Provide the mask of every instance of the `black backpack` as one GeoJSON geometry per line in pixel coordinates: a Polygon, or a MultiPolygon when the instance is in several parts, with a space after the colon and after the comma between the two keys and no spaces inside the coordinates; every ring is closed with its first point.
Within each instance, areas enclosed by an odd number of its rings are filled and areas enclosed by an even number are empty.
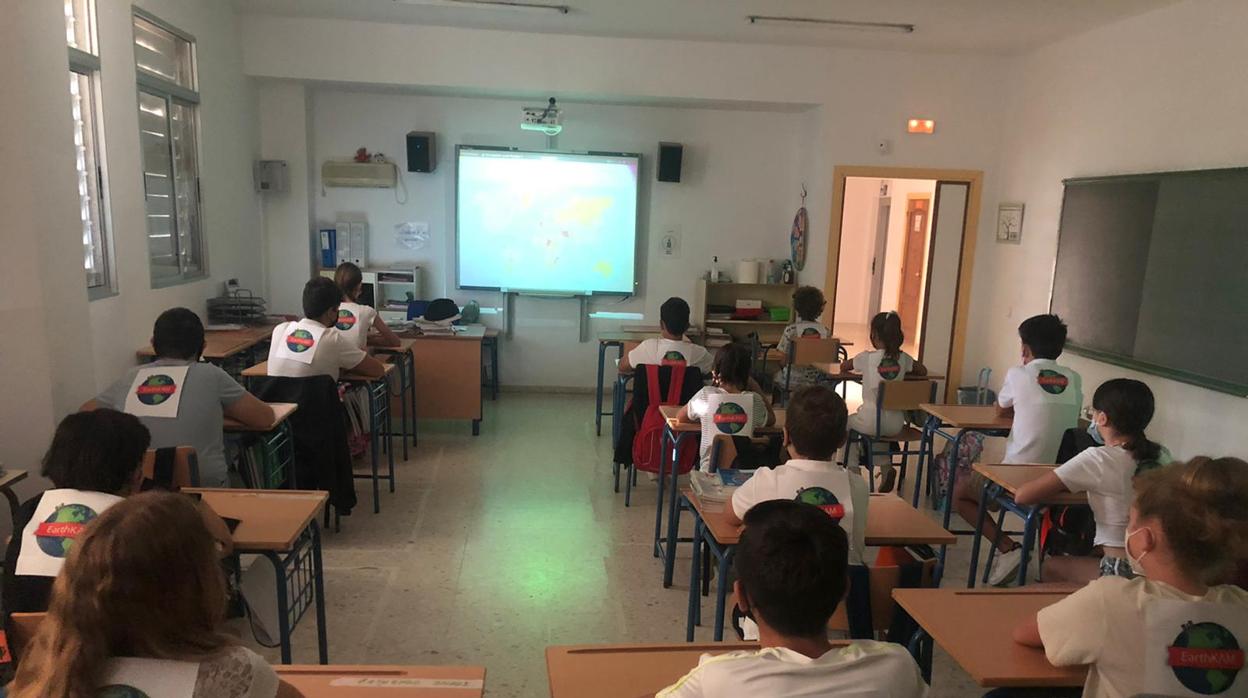
{"type": "MultiPolygon", "coordinates": [[[[1040,534],[1040,546],[1045,556],[1060,555],[1089,556],[1093,553],[1096,525],[1091,509],[1083,506],[1052,506],[1045,513],[1040,534]]],[[[1081,429],[1067,429],[1063,436],[1057,458],[1058,465],[1066,462],[1084,450],[1098,445],[1086,431],[1081,429]]]]}

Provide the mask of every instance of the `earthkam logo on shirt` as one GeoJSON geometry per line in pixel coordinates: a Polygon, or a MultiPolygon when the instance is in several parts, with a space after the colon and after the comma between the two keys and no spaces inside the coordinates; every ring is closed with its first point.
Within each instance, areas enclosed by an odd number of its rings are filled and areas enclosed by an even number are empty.
{"type": "Polygon", "coordinates": [[[338,315],[338,319],[335,325],[336,329],[343,331],[349,331],[357,324],[357,317],[350,310],[340,309],[338,315]]]}
{"type": "Polygon", "coordinates": [[[1245,653],[1230,630],[1215,622],[1188,623],[1183,624],[1182,630],[1168,649],[1167,663],[1180,683],[1189,690],[1202,695],[1224,695],[1234,685],[1239,671],[1243,669],[1245,661],[1245,653]]]}
{"type": "Polygon", "coordinates": [[[79,535],[85,525],[98,516],[96,511],[82,504],[72,503],[57,506],[51,515],[36,527],[34,534],[39,548],[47,555],[57,558],[65,558],[72,548],[73,539],[79,535]]]}
{"type": "Polygon", "coordinates": [[[672,365],[685,365],[687,361],[684,355],[679,352],[674,350],[670,350],[665,353],[661,361],[661,365],[669,366],[672,365]]]}
{"type": "Polygon", "coordinates": [[[315,341],[311,333],[307,330],[301,328],[293,331],[286,339],[287,348],[294,353],[301,353],[306,351],[314,346],[315,341]]]}
{"type": "Polygon", "coordinates": [[[145,405],[159,405],[171,398],[176,393],[177,387],[176,383],[171,376],[163,374],[154,374],[147,377],[136,389],[136,398],[145,405]]]}
{"type": "Polygon", "coordinates": [[[901,367],[898,359],[887,357],[881,358],[877,371],[879,375],[885,380],[894,380],[900,376],[901,372],[901,367]]]}
{"type": "Polygon", "coordinates": [[[742,406],[734,402],[723,402],[717,408],[713,416],[713,422],[719,431],[726,434],[734,435],[740,433],[745,427],[750,417],[742,406]]]}
{"type": "Polygon", "coordinates": [[[799,489],[795,501],[817,506],[829,516],[839,525],[844,517],[845,509],[836,496],[825,488],[817,486],[799,489]]]}
{"type": "Polygon", "coordinates": [[[1064,393],[1069,384],[1069,378],[1065,375],[1059,372],[1048,369],[1041,369],[1038,374],[1037,379],[1037,384],[1047,393],[1056,395],[1064,393]]]}

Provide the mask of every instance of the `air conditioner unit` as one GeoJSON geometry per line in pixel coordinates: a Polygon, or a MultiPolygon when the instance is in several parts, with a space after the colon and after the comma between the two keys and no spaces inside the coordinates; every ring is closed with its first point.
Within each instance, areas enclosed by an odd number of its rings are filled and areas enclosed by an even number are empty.
{"type": "Polygon", "coordinates": [[[333,187],[395,188],[397,173],[397,164],[390,162],[379,162],[359,163],[351,161],[327,161],[322,164],[321,174],[323,186],[333,187]]]}

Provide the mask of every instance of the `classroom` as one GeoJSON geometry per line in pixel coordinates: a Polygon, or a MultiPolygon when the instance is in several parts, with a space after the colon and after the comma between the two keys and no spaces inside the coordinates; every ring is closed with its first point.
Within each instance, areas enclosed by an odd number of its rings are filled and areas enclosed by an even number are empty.
{"type": "Polygon", "coordinates": [[[0,280],[0,491],[10,516],[0,515],[0,695],[297,696],[994,696],[1248,696],[1248,362],[1248,141],[1245,137],[1248,2],[1231,0],[11,0],[0,5],[0,280]]]}

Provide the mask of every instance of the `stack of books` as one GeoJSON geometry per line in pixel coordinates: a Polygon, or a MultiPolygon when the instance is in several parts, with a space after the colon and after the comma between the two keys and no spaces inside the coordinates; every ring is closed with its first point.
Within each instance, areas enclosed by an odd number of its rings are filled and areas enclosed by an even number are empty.
{"type": "Polygon", "coordinates": [[[695,470],[690,475],[692,487],[702,501],[725,502],[731,500],[733,493],[755,473],[751,470],[721,469],[713,473],[706,473],[695,470]]]}

